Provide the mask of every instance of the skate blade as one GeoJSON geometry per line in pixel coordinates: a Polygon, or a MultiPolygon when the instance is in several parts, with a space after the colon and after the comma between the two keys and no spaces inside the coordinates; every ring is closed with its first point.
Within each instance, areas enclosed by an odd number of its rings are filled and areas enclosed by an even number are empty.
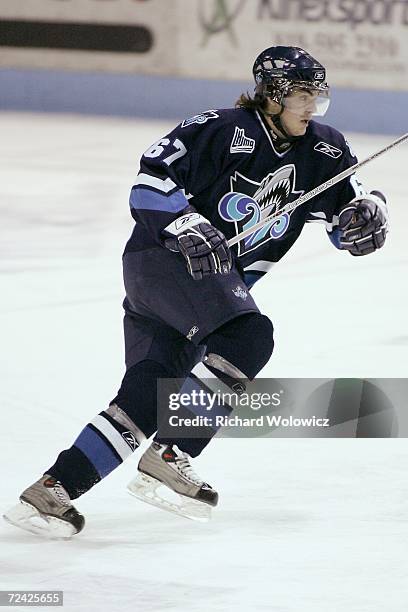
{"type": "Polygon", "coordinates": [[[199,522],[208,522],[211,518],[211,507],[204,503],[173,492],[179,499],[180,503],[173,502],[160,495],[156,490],[162,486],[167,491],[171,491],[166,485],[150,476],[140,473],[127,486],[128,491],[131,495],[144,502],[174,514],[199,522]]]}
{"type": "Polygon", "coordinates": [[[35,507],[26,502],[20,501],[17,505],[13,507],[3,515],[4,520],[10,524],[36,535],[53,539],[69,539],[77,532],[73,525],[56,517],[41,514],[35,507]]]}

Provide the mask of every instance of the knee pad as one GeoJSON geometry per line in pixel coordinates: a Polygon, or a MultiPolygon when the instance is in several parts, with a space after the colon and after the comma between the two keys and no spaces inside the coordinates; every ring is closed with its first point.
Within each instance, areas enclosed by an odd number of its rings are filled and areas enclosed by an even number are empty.
{"type": "MultiPolygon", "coordinates": [[[[133,423],[146,437],[150,437],[157,429],[157,380],[160,378],[170,378],[171,375],[161,364],[154,361],[146,360],[138,363],[127,370],[124,377],[120,388],[116,396],[110,403],[110,407],[117,406],[133,423]]],[[[120,416],[119,412],[116,416],[120,416]]]]}
{"type": "Polygon", "coordinates": [[[268,317],[259,313],[249,313],[233,319],[209,335],[206,340],[206,356],[213,354],[227,361],[232,367],[229,375],[236,378],[248,377],[251,381],[266,364],[272,355],[274,345],[273,336],[273,326],[268,317]]]}

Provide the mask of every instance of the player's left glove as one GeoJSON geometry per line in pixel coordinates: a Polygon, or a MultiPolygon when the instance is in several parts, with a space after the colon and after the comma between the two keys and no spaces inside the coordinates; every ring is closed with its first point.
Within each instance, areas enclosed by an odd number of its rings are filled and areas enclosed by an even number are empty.
{"type": "Polygon", "coordinates": [[[195,280],[200,280],[205,276],[216,273],[227,274],[232,270],[232,257],[225,236],[196,211],[194,207],[190,206],[184,210],[188,212],[175,220],[163,230],[164,246],[173,251],[180,252],[186,260],[188,271],[195,280]]]}
{"type": "Polygon", "coordinates": [[[341,208],[339,214],[340,245],[342,249],[348,250],[353,256],[362,256],[373,252],[383,246],[388,230],[388,214],[386,206],[386,200],[383,194],[377,191],[373,191],[365,196],[360,196],[341,208]]]}

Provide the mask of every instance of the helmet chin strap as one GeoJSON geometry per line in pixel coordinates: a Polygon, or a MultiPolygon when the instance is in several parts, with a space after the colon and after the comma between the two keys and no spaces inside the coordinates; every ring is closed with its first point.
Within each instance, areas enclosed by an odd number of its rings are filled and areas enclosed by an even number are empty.
{"type": "Polygon", "coordinates": [[[270,118],[275,128],[282,134],[283,134],[283,138],[277,134],[273,132],[273,138],[277,145],[282,146],[287,145],[287,143],[291,144],[297,142],[303,138],[303,135],[297,136],[293,136],[289,134],[284,127],[281,120],[281,116],[284,110],[283,106],[279,113],[271,113],[264,110],[263,112],[266,116],[270,118]]]}

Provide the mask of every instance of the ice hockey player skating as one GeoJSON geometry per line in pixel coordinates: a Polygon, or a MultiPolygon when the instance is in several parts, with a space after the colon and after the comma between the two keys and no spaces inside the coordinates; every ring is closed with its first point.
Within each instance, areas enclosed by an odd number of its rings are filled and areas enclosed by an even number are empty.
{"type": "Polygon", "coordinates": [[[303,194],[357,162],[342,133],[311,118],[325,115],[330,100],[325,68],[305,51],[294,47],[270,47],[257,56],[253,70],[256,85],[254,97],[243,93],[233,109],[208,110],[186,119],[145,151],[130,197],[131,212],[136,224],[124,252],[123,262],[126,293],[124,324],[126,371],[116,398],[83,429],[70,448],[62,452],[41,478],[23,492],[17,505],[4,514],[7,521],[24,529],[54,537],[68,537],[82,530],[85,520],[72,504],[137,450],[144,439],[156,436],[139,461],[137,476],[128,487],[133,494],[150,503],[185,516],[205,520],[219,499],[215,490],[195,473],[189,461],[200,454],[212,436],[164,438],[158,429],[156,389],[158,378],[187,379],[194,366],[202,361],[232,388],[246,379],[252,381],[269,360],[273,350],[273,324],[261,313],[248,290],[292,247],[307,222],[323,224],[334,246],[355,256],[368,255],[383,246],[387,231],[387,213],[384,196],[378,192],[367,193],[354,175],[289,213],[274,219],[230,249],[226,241],[303,194]],[[174,492],[173,502],[165,498],[164,490],[174,492]]]}

